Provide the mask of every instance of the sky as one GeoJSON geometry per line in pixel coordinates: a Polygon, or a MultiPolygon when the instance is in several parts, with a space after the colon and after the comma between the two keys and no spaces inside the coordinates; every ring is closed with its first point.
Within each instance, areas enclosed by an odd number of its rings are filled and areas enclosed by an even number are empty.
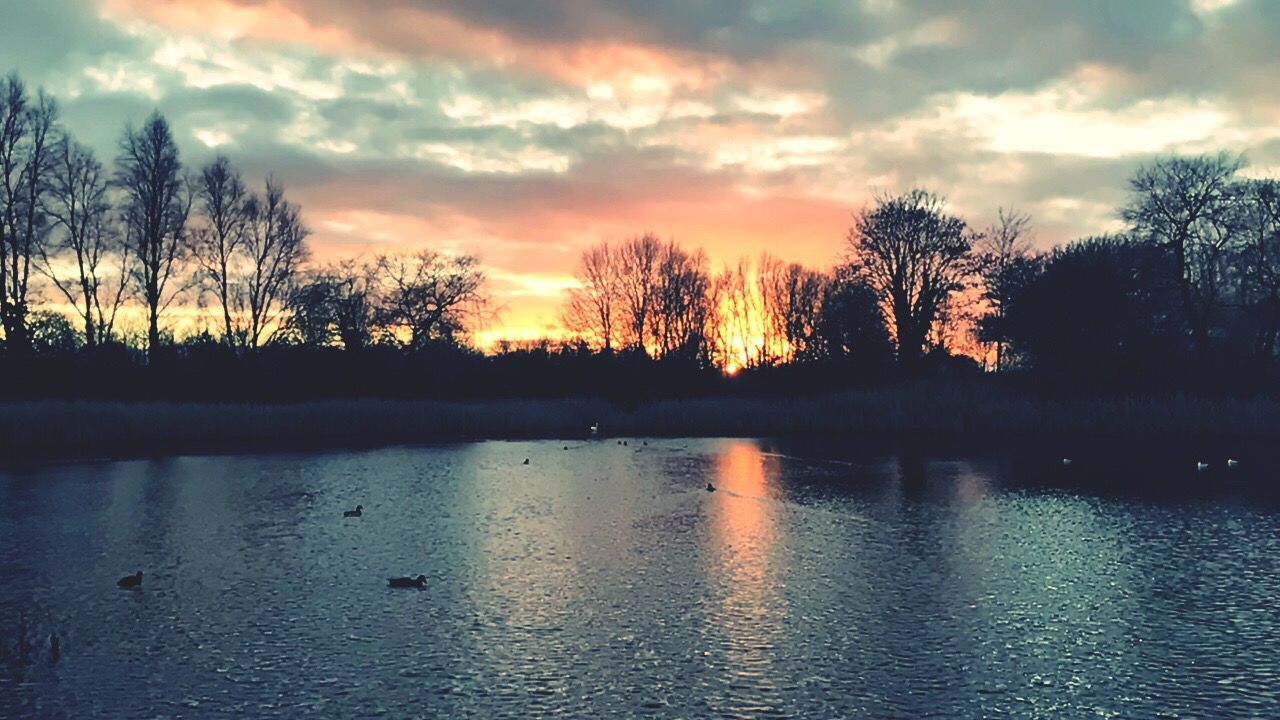
{"type": "Polygon", "coordinates": [[[851,214],[876,194],[922,186],[948,196],[952,210],[981,227],[1004,205],[1031,214],[1041,248],[1116,229],[1127,176],[1142,162],[1167,153],[1244,152],[1255,174],[1280,173],[1280,1],[1261,0],[529,0],[0,0],[0,65],[57,96],[68,129],[110,159],[123,128],[159,108],[174,126],[184,161],[196,166],[223,152],[252,179],[274,173],[303,207],[317,261],[424,248],[480,255],[499,314],[479,336],[480,341],[554,334],[560,301],[583,247],[648,231],[706,250],[716,264],[768,251],[784,259],[826,268],[842,259],[851,214]]]}

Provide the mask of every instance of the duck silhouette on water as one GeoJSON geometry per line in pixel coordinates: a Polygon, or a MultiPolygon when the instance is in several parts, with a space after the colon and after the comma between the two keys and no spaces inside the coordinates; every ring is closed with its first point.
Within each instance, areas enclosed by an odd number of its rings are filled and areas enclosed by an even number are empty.
{"type": "Polygon", "coordinates": [[[388,582],[390,587],[395,588],[425,588],[426,576],[421,574],[414,578],[406,577],[390,578],[388,582]]]}
{"type": "Polygon", "coordinates": [[[706,488],[705,488],[707,492],[712,492],[716,491],[716,487],[712,484],[711,483],[707,483],[706,488]]]}
{"type": "Polygon", "coordinates": [[[135,574],[126,576],[117,581],[117,585],[121,588],[128,589],[139,588],[142,582],[143,574],[139,569],[135,574]]]}
{"type": "Polygon", "coordinates": [[[357,517],[355,518],[362,517],[363,506],[358,504],[354,510],[348,510],[343,513],[344,518],[357,517]]]}

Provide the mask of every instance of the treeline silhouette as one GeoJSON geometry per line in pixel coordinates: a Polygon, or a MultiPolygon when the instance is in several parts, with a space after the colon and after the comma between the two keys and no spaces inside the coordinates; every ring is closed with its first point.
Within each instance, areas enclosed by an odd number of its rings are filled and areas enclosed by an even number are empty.
{"type": "Polygon", "coordinates": [[[561,312],[568,339],[501,344],[482,354],[469,340],[491,313],[481,261],[473,256],[423,251],[316,265],[311,261],[302,211],[273,176],[253,188],[225,156],[193,169],[184,165],[168,123],[160,113],[124,130],[109,168],[59,124],[57,102],[11,75],[0,82],[0,379],[4,397],[281,401],[347,397],[464,398],[593,396],[623,401],[732,394],[785,395],[874,386],[929,377],[978,378],[985,368],[1011,386],[1050,392],[1157,393],[1176,391],[1249,394],[1275,392],[1280,321],[1280,182],[1242,177],[1243,159],[1227,155],[1160,158],[1140,168],[1130,180],[1128,200],[1118,211],[1128,230],[1040,253],[1032,250],[1030,217],[1000,208],[995,224],[979,228],[951,212],[942,196],[922,189],[878,196],[855,215],[842,247],[846,260],[832,269],[811,269],[767,254],[715,270],[706,254],[648,233],[587,248],[561,312]]]}

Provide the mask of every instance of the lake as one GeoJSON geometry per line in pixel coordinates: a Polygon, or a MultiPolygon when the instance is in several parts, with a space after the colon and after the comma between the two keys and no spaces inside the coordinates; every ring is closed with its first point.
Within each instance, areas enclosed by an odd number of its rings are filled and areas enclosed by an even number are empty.
{"type": "Polygon", "coordinates": [[[1274,476],[1251,469],[1170,470],[1131,484],[1084,457],[1066,467],[1057,456],[823,448],[741,439],[630,439],[494,442],[323,454],[190,457],[11,470],[0,476],[0,716],[88,717],[327,716],[520,717],[1278,717],[1280,706],[1280,516],[1273,498],[1252,490],[1274,476]],[[425,574],[422,590],[388,588],[387,577],[425,574]],[[140,589],[118,589],[116,579],[142,569],[140,589]],[[364,517],[342,517],[359,503],[364,517]]]}

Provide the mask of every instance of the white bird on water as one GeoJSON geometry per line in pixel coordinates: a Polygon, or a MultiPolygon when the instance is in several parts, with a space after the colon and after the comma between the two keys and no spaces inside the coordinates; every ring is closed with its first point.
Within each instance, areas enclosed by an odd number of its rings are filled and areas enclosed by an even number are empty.
{"type": "Polygon", "coordinates": [[[1239,462],[1238,460],[1229,458],[1226,462],[1227,467],[1232,468],[1238,466],[1239,462]]]}
{"type": "Polygon", "coordinates": [[[1063,466],[1069,466],[1072,464],[1072,460],[1070,458],[1066,458],[1064,457],[1061,462],[1063,466]]]}
{"type": "Polygon", "coordinates": [[[1203,471],[1209,468],[1209,464],[1208,463],[1200,461],[1199,460],[1196,464],[1197,471],[1203,471]]]}
{"type": "Polygon", "coordinates": [[[599,424],[595,423],[590,426],[589,429],[591,436],[595,436],[599,434],[599,424]]]}

